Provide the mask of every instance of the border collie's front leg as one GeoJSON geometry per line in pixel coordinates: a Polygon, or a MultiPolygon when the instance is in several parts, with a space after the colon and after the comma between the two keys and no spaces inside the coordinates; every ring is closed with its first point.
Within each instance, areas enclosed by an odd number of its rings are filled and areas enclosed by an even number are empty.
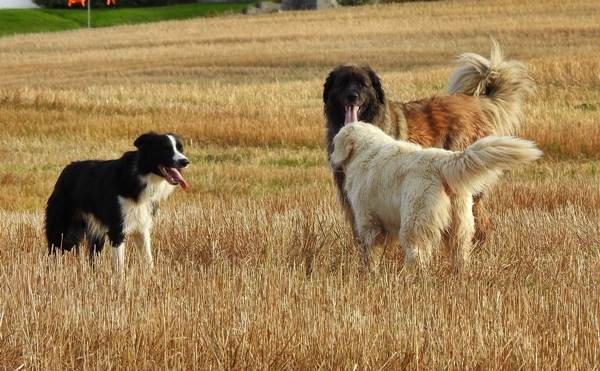
{"type": "Polygon", "coordinates": [[[122,243],[116,246],[111,246],[111,260],[112,272],[114,276],[124,276],[125,247],[125,242],[123,241],[122,243]]]}
{"type": "Polygon", "coordinates": [[[114,233],[111,229],[108,233],[111,249],[111,261],[112,271],[113,275],[123,276],[124,272],[125,256],[125,236],[122,232],[116,235],[114,233]]]}
{"type": "Polygon", "coordinates": [[[92,234],[88,233],[87,238],[88,242],[89,260],[90,263],[93,267],[97,256],[102,252],[104,246],[105,240],[105,236],[96,236],[92,234]]]}
{"type": "Polygon", "coordinates": [[[137,246],[140,258],[145,264],[148,269],[151,270],[153,269],[153,259],[151,251],[150,238],[150,230],[145,231],[132,234],[132,236],[136,245],[137,246]]]}

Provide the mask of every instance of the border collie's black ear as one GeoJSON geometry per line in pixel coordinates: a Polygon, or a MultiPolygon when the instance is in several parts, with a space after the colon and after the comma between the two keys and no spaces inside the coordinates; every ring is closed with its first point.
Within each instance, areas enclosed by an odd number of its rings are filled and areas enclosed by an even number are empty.
{"type": "Polygon", "coordinates": [[[375,71],[370,68],[367,68],[369,76],[370,80],[371,78],[372,85],[376,92],[377,98],[380,104],[385,104],[385,93],[382,87],[381,81],[379,77],[376,73],[375,71]]]}
{"type": "Polygon", "coordinates": [[[149,133],[143,134],[136,139],[133,145],[139,149],[140,149],[149,143],[149,141],[158,135],[155,132],[151,131],[149,133]]]}

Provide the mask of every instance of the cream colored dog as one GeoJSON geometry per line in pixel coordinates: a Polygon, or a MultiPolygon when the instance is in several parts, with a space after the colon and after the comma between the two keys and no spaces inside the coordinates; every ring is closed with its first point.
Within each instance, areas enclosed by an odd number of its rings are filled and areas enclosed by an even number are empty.
{"type": "Polygon", "coordinates": [[[533,142],[512,137],[483,137],[462,151],[456,152],[433,148],[424,149],[418,145],[393,139],[374,125],[356,121],[342,128],[333,141],[334,149],[329,159],[331,168],[335,171],[344,171],[346,179],[344,186],[354,217],[357,237],[362,246],[363,263],[368,267],[371,247],[390,237],[399,241],[405,253],[406,266],[412,266],[415,260],[420,264],[427,262],[431,257],[433,248],[443,243],[452,256],[454,271],[458,272],[468,261],[474,229],[474,220],[472,211],[473,195],[498,178],[502,171],[539,158],[542,154],[533,142]]]}

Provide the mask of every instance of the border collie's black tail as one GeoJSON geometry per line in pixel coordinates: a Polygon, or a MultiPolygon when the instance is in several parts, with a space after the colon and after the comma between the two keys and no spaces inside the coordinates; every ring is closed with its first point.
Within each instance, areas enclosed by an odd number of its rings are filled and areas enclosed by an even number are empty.
{"type": "Polygon", "coordinates": [[[86,229],[86,225],[82,215],[76,210],[69,196],[69,191],[71,188],[68,183],[67,175],[64,170],[57,182],[53,192],[47,201],[45,220],[45,231],[49,250],[49,255],[53,255],[59,250],[65,250],[70,251],[74,246],[78,246],[83,239],[86,229]]]}

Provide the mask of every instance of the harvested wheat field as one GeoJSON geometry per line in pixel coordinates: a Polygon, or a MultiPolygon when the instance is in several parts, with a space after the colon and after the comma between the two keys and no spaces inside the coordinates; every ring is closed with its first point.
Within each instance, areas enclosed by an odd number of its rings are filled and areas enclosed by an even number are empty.
{"type": "Polygon", "coordinates": [[[267,370],[597,370],[600,364],[600,4],[596,0],[502,1],[459,0],[355,7],[254,16],[236,16],[0,38],[0,370],[267,370]],[[388,99],[403,101],[444,93],[454,57],[466,51],[489,56],[493,36],[503,48],[507,58],[525,62],[537,84],[537,94],[524,104],[526,119],[519,136],[536,141],[545,154],[541,160],[506,173],[489,193],[488,201],[493,227],[487,240],[475,247],[468,271],[453,276],[448,258],[439,250],[425,272],[405,271],[401,247],[391,244],[375,252],[376,267],[367,273],[360,274],[360,253],[339,207],[324,149],[322,87],[328,72],[346,61],[367,62],[381,75],[388,99]],[[48,259],[43,229],[43,209],[61,169],[71,161],[91,158],[112,159],[131,149],[136,136],[150,130],[180,134],[192,164],[183,173],[191,189],[177,189],[158,211],[152,236],[155,271],[145,272],[130,241],[126,249],[127,267],[121,287],[113,282],[108,251],[92,269],[83,251],[48,259]]]}

